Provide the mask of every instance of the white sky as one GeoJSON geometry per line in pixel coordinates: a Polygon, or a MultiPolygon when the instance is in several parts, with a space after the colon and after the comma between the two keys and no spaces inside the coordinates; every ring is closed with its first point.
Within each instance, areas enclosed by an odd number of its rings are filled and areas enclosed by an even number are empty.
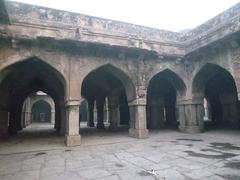
{"type": "Polygon", "coordinates": [[[137,24],[161,29],[173,31],[179,31],[184,29],[193,28],[201,24],[239,2],[240,0],[14,0],[16,1],[39,5],[53,8],[65,10],[73,12],[77,12],[83,14],[95,16],[104,18],[137,24]]]}

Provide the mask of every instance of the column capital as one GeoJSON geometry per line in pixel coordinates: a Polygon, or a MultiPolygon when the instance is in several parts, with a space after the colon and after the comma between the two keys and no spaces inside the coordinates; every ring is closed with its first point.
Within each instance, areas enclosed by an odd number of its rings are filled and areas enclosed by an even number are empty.
{"type": "Polygon", "coordinates": [[[129,107],[130,106],[146,106],[146,99],[144,98],[138,98],[130,102],[128,102],[129,107]]]}
{"type": "Polygon", "coordinates": [[[147,89],[145,85],[141,84],[143,85],[140,85],[136,86],[137,97],[140,98],[146,98],[147,93],[147,89]]]}
{"type": "Polygon", "coordinates": [[[65,103],[65,105],[66,107],[71,106],[79,106],[80,104],[80,100],[67,100],[65,103]]]}

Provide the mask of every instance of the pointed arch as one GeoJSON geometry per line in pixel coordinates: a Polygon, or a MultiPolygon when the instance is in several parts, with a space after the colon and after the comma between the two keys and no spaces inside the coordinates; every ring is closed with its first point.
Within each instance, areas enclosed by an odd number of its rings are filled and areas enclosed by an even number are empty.
{"type": "MultiPolygon", "coordinates": [[[[116,85],[114,81],[111,77],[111,76],[117,79],[123,85],[126,92],[127,100],[130,101],[134,100],[136,96],[135,86],[131,78],[124,72],[120,69],[110,64],[107,64],[96,68],[86,75],[83,81],[81,89],[82,95],[86,94],[86,81],[92,78],[100,78],[102,77],[97,76],[102,73],[104,77],[101,79],[104,81],[108,81],[106,80],[108,79],[103,80],[105,78],[110,78],[108,80],[110,82],[103,82],[106,86],[106,91],[112,88],[112,87],[109,86],[114,86],[116,85]]],[[[95,81],[94,83],[99,83],[95,81]]]]}
{"type": "Polygon", "coordinates": [[[36,57],[31,57],[31,58],[18,61],[18,62],[5,66],[5,68],[0,71],[0,100],[1,98],[0,106],[10,113],[9,122],[12,127],[16,120],[18,124],[21,122],[21,114],[22,108],[24,101],[30,94],[38,91],[42,91],[46,93],[52,97],[55,103],[56,108],[58,111],[55,116],[60,120],[55,122],[61,124],[65,118],[62,112],[60,112],[61,107],[64,103],[66,95],[66,81],[63,75],[54,67],[45,61],[36,57]]]}
{"type": "MultiPolygon", "coordinates": [[[[67,82],[63,74],[52,65],[46,61],[36,56],[26,56],[25,58],[21,59],[17,59],[17,56],[16,59],[14,61],[10,61],[4,64],[5,65],[1,67],[0,72],[0,84],[4,77],[5,77],[15,68],[20,65],[30,63],[35,62],[35,64],[39,64],[46,67],[49,71],[53,72],[53,75],[57,77],[61,82],[64,88],[64,91],[66,91],[67,82]]],[[[28,69],[31,70],[31,69],[32,68],[28,69]]]]}
{"type": "Polygon", "coordinates": [[[181,97],[185,95],[186,93],[186,86],[183,80],[175,73],[171,70],[170,69],[166,69],[160,72],[159,72],[153,76],[149,83],[147,90],[147,105],[146,109],[147,113],[147,124],[148,128],[162,128],[164,127],[177,128],[178,125],[176,113],[176,105],[177,97],[181,97]]]}
{"type": "Polygon", "coordinates": [[[203,105],[206,117],[206,113],[208,122],[201,118],[202,124],[208,129],[216,128],[221,127],[237,127],[239,123],[238,120],[239,119],[237,111],[238,98],[237,97],[237,90],[234,79],[230,72],[224,68],[218,65],[210,63],[207,63],[199,70],[193,79],[192,84],[192,91],[193,99],[195,99],[202,103],[202,107],[203,105]],[[206,104],[203,104],[204,100],[206,104]]]}
{"type": "Polygon", "coordinates": [[[151,84],[155,81],[159,79],[164,79],[170,82],[177,92],[177,96],[178,95],[182,96],[185,95],[187,88],[185,84],[185,83],[180,76],[170,69],[168,68],[166,69],[165,69],[159,72],[154,75],[153,75],[148,84],[148,87],[152,85],[151,84]]]}
{"type": "Polygon", "coordinates": [[[31,108],[31,112],[33,116],[33,122],[39,122],[43,121],[44,122],[49,122],[50,124],[51,120],[51,114],[52,108],[50,104],[46,101],[41,99],[42,100],[39,100],[33,103],[33,104],[31,108]]]}
{"type": "Polygon", "coordinates": [[[210,63],[206,63],[206,64],[202,66],[202,67],[196,74],[193,79],[192,84],[192,93],[204,96],[205,86],[206,88],[206,83],[211,79],[217,76],[219,76],[223,77],[228,86],[234,89],[236,89],[235,81],[233,77],[230,72],[226,69],[218,65],[210,63]]]}

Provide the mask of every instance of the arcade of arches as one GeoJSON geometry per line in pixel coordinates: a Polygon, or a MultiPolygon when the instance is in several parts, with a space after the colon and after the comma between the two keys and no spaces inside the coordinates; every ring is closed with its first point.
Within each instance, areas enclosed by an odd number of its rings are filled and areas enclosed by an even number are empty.
{"type": "Polygon", "coordinates": [[[240,129],[240,32],[239,21],[235,22],[239,17],[240,5],[227,11],[188,33],[185,34],[165,31],[119,22],[41,7],[37,8],[16,2],[6,1],[7,6],[0,0],[0,137],[7,137],[20,131],[31,123],[38,122],[51,123],[59,135],[65,135],[65,142],[67,146],[81,145],[81,130],[83,122],[92,130],[97,129],[115,131],[121,129],[128,129],[129,136],[137,138],[148,138],[150,129],[160,130],[167,128],[189,133],[196,133],[219,128],[227,128],[240,129]]]}
{"type": "Polygon", "coordinates": [[[66,134],[67,145],[78,145],[80,140],[79,129],[79,121],[87,121],[87,126],[102,129],[109,129],[113,131],[122,126],[129,128],[129,135],[134,137],[143,138],[148,137],[148,129],[160,129],[164,128],[179,129],[185,132],[199,132],[205,129],[222,128],[239,128],[239,103],[235,81],[231,74],[225,69],[217,65],[207,63],[197,72],[192,81],[192,92],[193,98],[190,100],[186,100],[187,94],[187,87],[184,81],[180,76],[170,69],[166,69],[154,74],[148,81],[148,85],[136,87],[133,80],[125,73],[117,67],[109,64],[101,66],[89,72],[83,79],[81,85],[81,101],[72,100],[65,103],[66,84],[65,80],[60,73],[40,59],[35,58],[16,63],[6,68],[1,71],[1,126],[1,136],[5,136],[9,134],[15,133],[33,122],[48,122],[54,124],[56,129],[59,133],[66,134]],[[21,75],[21,79],[17,78],[21,75]]]}

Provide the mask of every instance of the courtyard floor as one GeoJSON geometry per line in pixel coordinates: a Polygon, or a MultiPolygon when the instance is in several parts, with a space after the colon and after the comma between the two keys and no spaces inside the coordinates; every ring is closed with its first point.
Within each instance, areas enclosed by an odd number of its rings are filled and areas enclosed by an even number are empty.
{"type": "Polygon", "coordinates": [[[127,132],[104,132],[84,129],[82,137],[82,145],[75,147],[64,147],[64,137],[57,136],[52,129],[30,128],[7,140],[0,143],[0,180],[6,180],[10,179],[17,180],[39,179],[54,180],[90,179],[115,180],[121,179],[125,180],[146,179],[146,180],[157,179],[164,180],[199,179],[221,180],[225,179],[230,180],[240,180],[240,131],[221,130],[215,131],[210,131],[200,134],[186,134],[171,130],[151,131],[149,139],[135,139],[127,136],[127,132]]]}

